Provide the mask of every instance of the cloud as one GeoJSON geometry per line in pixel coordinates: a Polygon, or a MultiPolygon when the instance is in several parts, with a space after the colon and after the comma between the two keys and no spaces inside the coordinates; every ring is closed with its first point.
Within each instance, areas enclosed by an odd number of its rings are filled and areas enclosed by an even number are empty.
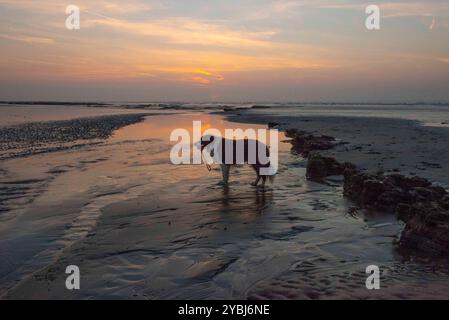
{"type": "MultiPolygon", "coordinates": [[[[5,44],[0,53],[0,65],[3,79],[33,79],[37,82],[43,79],[89,81],[100,83],[110,81],[134,83],[140,81],[153,84],[168,83],[187,88],[243,88],[257,83],[263,88],[283,82],[286,91],[296,92],[294,80],[316,78],[316,88],[322,88],[321,80],[337,84],[348,78],[347,74],[363,74],[353,82],[363,81],[365,75],[373,75],[377,79],[387,78],[392,74],[391,69],[398,66],[430,65],[429,70],[437,65],[442,71],[449,61],[445,56],[448,46],[442,42],[429,43],[440,33],[418,33],[414,31],[423,27],[443,33],[448,31],[449,4],[442,1],[378,1],[383,18],[411,17],[388,24],[388,32],[372,34],[365,32],[364,23],[366,2],[353,0],[245,1],[235,3],[225,0],[209,2],[201,1],[160,1],[78,0],[70,2],[81,6],[81,31],[69,31],[64,28],[66,2],[58,0],[0,0],[0,41],[5,44]],[[36,46],[16,46],[11,40],[36,46]],[[406,53],[407,58],[397,58],[406,53]]],[[[402,75],[406,80],[410,78],[409,68],[404,68],[402,75]]]]}
{"type": "Polygon", "coordinates": [[[94,1],[83,1],[84,5],[87,10],[96,11],[100,13],[107,14],[116,14],[120,15],[139,12],[140,13],[150,11],[156,6],[156,1],[153,1],[153,4],[138,2],[140,1],[134,1],[126,0],[128,1],[99,0],[94,1]]]}
{"type": "MultiPolygon", "coordinates": [[[[271,2],[267,5],[260,7],[256,10],[248,13],[247,17],[249,20],[268,19],[283,14],[290,14],[294,11],[299,14],[309,10],[330,9],[347,10],[363,12],[366,7],[370,3],[351,0],[281,0],[271,2]]],[[[381,0],[374,4],[381,6],[382,16],[385,18],[435,16],[442,16],[449,17],[449,3],[442,1],[431,0],[418,2],[414,1],[390,2],[381,0]]]]}
{"type": "Polygon", "coordinates": [[[382,16],[385,18],[413,17],[449,17],[449,3],[445,2],[431,1],[419,2],[421,3],[415,2],[389,3],[385,3],[381,4],[382,16]]]}
{"type": "Polygon", "coordinates": [[[24,42],[30,44],[45,44],[47,45],[55,43],[54,39],[50,38],[39,37],[33,36],[17,35],[15,36],[0,34],[0,38],[1,38],[14,41],[24,42]]]}
{"type": "Polygon", "coordinates": [[[32,0],[0,0],[0,6],[2,6],[10,8],[29,12],[53,14],[58,13],[63,14],[66,7],[71,4],[79,6],[81,10],[86,10],[105,15],[111,14],[114,15],[124,15],[132,13],[149,11],[156,7],[160,8],[162,5],[158,2],[154,1],[150,4],[146,2],[135,0],[120,1],[116,0],[97,0],[93,1],[83,0],[78,0],[66,3],[56,0],[42,0],[38,1],[32,0]]]}
{"type": "Polygon", "coordinates": [[[162,38],[169,43],[176,44],[189,44],[209,46],[236,47],[270,47],[269,39],[276,33],[272,31],[246,32],[245,31],[233,30],[223,25],[207,23],[187,18],[170,18],[148,22],[140,22],[104,17],[100,18],[83,21],[83,27],[88,28],[103,27],[111,29],[118,32],[143,36],[156,37],[162,38]]]}
{"type": "Polygon", "coordinates": [[[159,79],[168,80],[178,82],[185,82],[195,84],[193,85],[206,86],[224,80],[223,76],[219,74],[215,74],[204,70],[195,70],[191,71],[187,70],[183,71],[176,71],[170,72],[166,71],[158,74],[151,74],[151,77],[155,77],[159,79]]]}

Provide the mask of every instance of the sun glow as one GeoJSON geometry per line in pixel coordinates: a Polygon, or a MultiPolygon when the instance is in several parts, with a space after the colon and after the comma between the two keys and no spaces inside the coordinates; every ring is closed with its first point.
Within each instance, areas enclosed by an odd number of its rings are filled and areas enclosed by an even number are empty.
{"type": "MultiPolygon", "coordinates": [[[[220,4],[190,1],[175,3],[135,0],[126,3],[116,0],[76,1],[80,8],[81,26],[80,30],[67,30],[64,26],[65,6],[56,0],[30,1],[0,0],[0,45],[0,81],[27,83],[32,87],[39,87],[42,83],[83,85],[84,93],[95,85],[104,87],[112,83],[134,98],[136,84],[140,83],[143,93],[149,87],[154,88],[151,98],[157,93],[163,97],[172,98],[174,90],[185,93],[196,92],[198,99],[223,96],[221,90],[227,90],[227,97],[233,101],[236,90],[241,90],[244,101],[249,87],[256,98],[281,99],[302,98],[313,93],[311,100],[322,99],[322,91],[337,96],[344,93],[364,92],[375,98],[393,85],[408,95],[410,79],[424,79],[425,90],[431,97],[438,86],[440,96],[445,97],[445,88],[437,83],[448,83],[448,44],[433,40],[446,37],[449,29],[449,5],[436,0],[430,0],[419,5],[407,2],[382,4],[383,27],[389,32],[369,33],[364,26],[364,6],[354,1],[277,1],[273,3],[224,2],[220,4]]],[[[13,84],[3,92],[18,91],[13,84]]]]}

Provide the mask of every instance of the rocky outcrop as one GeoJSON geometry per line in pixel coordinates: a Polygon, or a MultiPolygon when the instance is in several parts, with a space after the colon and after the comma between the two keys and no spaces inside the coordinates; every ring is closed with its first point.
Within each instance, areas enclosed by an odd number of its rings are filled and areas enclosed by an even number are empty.
{"type": "Polygon", "coordinates": [[[408,178],[399,174],[386,175],[388,176],[364,173],[355,169],[345,170],[344,177],[344,195],[356,202],[361,207],[387,211],[396,212],[398,204],[410,204],[424,202],[424,203],[442,199],[447,193],[442,187],[433,185],[428,180],[417,177],[408,178]]]}
{"type": "Polygon", "coordinates": [[[306,175],[308,179],[313,180],[321,180],[327,176],[338,175],[342,175],[346,169],[355,169],[355,165],[348,163],[339,163],[335,158],[322,156],[322,155],[316,152],[314,152],[309,154],[307,164],[307,168],[306,175]]]}
{"type": "Polygon", "coordinates": [[[294,129],[287,129],[286,132],[286,136],[292,139],[291,143],[295,151],[303,156],[307,156],[311,151],[320,150],[327,150],[333,148],[337,143],[334,137],[324,135],[320,136],[315,136],[311,134],[301,131],[294,129]]]}
{"type": "Polygon", "coordinates": [[[294,128],[290,128],[285,130],[285,136],[289,138],[295,138],[297,134],[304,134],[307,132],[299,130],[294,128]]]}
{"type": "Polygon", "coordinates": [[[381,175],[372,175],[351,169],[344,172],[344,194],[362,207],[396,213],[398,218],[406,223],[399,241],[400,246],[418,250],[430,255],[449,255],[449,195],[442,187],[434,185],[428,180],[417,177],[407,177],[397,174],[385,176],[381,175]]]}
{"type": "Polygon", "coordinates": [[[416,177],[408,177],[398,174],[385,175],[381,174],[372,174],[358,170],[355,165],[348,163],[340,163],[334,158],[322,155],[318,152],[311,152],[317,150],[325,150],[333,148],[336,144],[336,140],[332,137],[326,136],[316,136],[294,129],[286,130],[286,136],[292,138],[291,142],[295,151],[307,158],[307,169],[306,174],[308,179],[319,181],[328,176],[344,174],[344,184],[343,189],[344,195],[354,201],[359,207],[387,212],[395,213],[399,219],[405,222],[405,226],[402,232],[399,243],[401,247],[414,249],[429,255],[449,256],[449,195],[445,189],[432,183],[424,178],[416,177]]]}
{"type": "Polygon", "coordinates": [[[449,196],[446,196],[439,200],[426,203],[422,202],[411,204],[400,204],[397,209],[398,217],[406,223],[399,242],[401,246],[419,250],[432,255],[445,256],[449,256],[449,196]]]}

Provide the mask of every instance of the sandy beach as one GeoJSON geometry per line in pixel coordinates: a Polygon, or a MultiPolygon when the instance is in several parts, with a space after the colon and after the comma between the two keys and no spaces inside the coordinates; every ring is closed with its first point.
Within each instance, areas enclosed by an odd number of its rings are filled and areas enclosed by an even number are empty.
{"type": "Polygon", "coordinates": [[[405,175],[417,175],[439,183],[448,187],[449,175],[449,169],[445,164],[449,156],[449,126],[444,124],[447,116],[447,107],[428,108],[422,107],[417,111],[409,110],[402,106],[396,107],[392,106],[381,108],[360,108],[354,107],[341,110],[337,106],[334,111],[323,108],[314,111],[312,106],[308,110],[285,108],[272,108],[261,111],[252,109],[221,113],[228,116],[230,120],[240,122],[267,124],[271,122],[279,124],[279,130],[294,128],[319,135],[329,135],[344,143],[331,150],[322,153],[335,157],[342,162],[348,161],[372,172],[398,172],[405,175]],[[390,118],[384,109],[389,109],[390,118]],[[379,117],[380,112],[387,116],[379,117]],[[336,113],[342,114],[337,117],[336,113]]]}
{"type": "Polygon", "coordinates": [[[443,158],[447,156],[448,128],[424,127],[414,120],[363,117],[331,117],[284,114],[279,110],[275,116],[269,108],[240,110],[218,114],[188,110],[174,114],[114,116],[38,124],[47,128],[68,126],[73,129],[88,128],[91,121],[105,129],[97,135],[83,134],[72,141],[80,146],[5,159],[1,160],[0,295],[2,299],[325,299],[352,298],[414,299],[419,298],[447,299],[449,265],[445,259],[430,259],[415,252],[398,248],[396,243],[405,224],[390,214],[361,210],[351,214],[353,203],[342,195],[342,178],[334,175],[321,184],[305,178],[307,160],[294,152],[284,135],[280,135],[279,171],[274,184],[262,190],[252,187],[253,173],[249,167],[234,168],[228,189],[218,185],[221,175],[217,166],[209,173],[203,165],[172,166],[168,156],[171,146],[168,138],[172,128],[190,128],[194,119],[214,128],[265,128],[268,122],[278,122],[282,129],[294,127],[312,132],[331,135],[346,143],[324,152],[342,160],[349,160],[368,170],[420,175],[444,186],[448,173],[443,158]],[[365,290],[365,267],[371,264],[380,265],[382,272],[382,291],[365,290]],[[70,291],[65,288],[65,267],[73,264],[79,266],[81,273],[81,291],[70,291]],[[95,144],[86,143],[92,138],[99,139],[95,144]],[[432,155],[432,166],[424,163],[432,155]]]}

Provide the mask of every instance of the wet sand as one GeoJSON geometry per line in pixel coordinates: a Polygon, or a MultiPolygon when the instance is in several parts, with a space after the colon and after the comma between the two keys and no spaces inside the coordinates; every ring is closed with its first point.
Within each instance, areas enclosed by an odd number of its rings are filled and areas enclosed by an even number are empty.
{"type": "MultiPolygon", "coordinates": [[[[219,128],[232,127],[265,127],[266,117],[240,116],[234,120],[263,123],[259,125],[228,122],[222,115],[196,114],[150,116],[143,122],[119,129],[102,144],[2,161],[3,174],[0,184],[4,191],[13,186],[15,192],[2,194],[6,211],[0,215],[0,296],[5,299],[231,299],[244,298],[268,299],[405,298],[448,298],[449,274],[444,262],[427,260],[396,249],[395,242],[404,225],[390,215],[362,210],[356,214],[348,214],[351,203],[341,196],[342,185],[339,177],[333,177],[324,184],[305,180],[305,160],[290,151],[290,143],[281,143],[279,171],[274,184],[263,190],[249,186],[255,175],[248,166],[233,169],[228,189],[217,185],[221,177],[216,167],[210,174],[203,165],[174,166],[169,161],[170,144],[167,140],[168,134],[175,127],[190,128],[192,120],[201,120],[208,126],[219,128]],[[365,290],[365,267],[371,264],[379,265],[382,271],[381,291],[365,290]],[[65,288],[65,267],[72,264],[79,266],[81,273],[81,291],[70,291],[65,288]]],[[[338,129],[346,133],[348,125],[338,129]]]]}
{"type": "Polygon", "coordinates": [[[71,148],[77,148],[89,145],[97,144],[108,138],[116,130],[122,127],[138,122],[142,121],[145,116],[150,114],[143,114],[120,115],[112,115],[97,117],[87,117],[76,119],[58,121],[36,122],[26,123],[10,126],[0,127],[0,160],[19,157],[34,155],[41,153],[53,152],[71,148]]]}
{"type": "MultiPolygon", "coordinates": [[[[299,114],[287,109],[271,109],[262,113],[256,110],[243,110],[231,113],[223,113],[232,121],[247,123],[254,123],[267,124],[271,122],[279,123],[279,130],[294,128],[318,135],[329,135],[344,143],[330,150],[321,153],[331,156],[342,162],[351,162],[363,169],[373,172],[391,173],[396,172],[409,176],[421,176],[449,188],[449,167],[446,162],[449,157],[449,127],[428,126],[416,120],[406,119],[365,116],[336,116],[299,114]]],[[[411,114],[409,118],[415,118],[411,114]]],[[[363,110],[358,113],[363,114],[363,110]]]]}

